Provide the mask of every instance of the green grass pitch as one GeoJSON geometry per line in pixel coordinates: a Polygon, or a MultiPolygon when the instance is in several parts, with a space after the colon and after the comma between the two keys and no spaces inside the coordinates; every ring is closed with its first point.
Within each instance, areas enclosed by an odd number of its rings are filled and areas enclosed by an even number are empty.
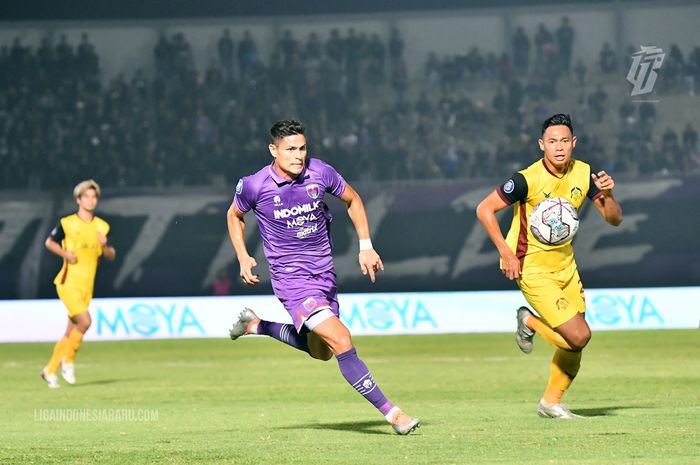
{"type": "Polygon", "coordinates": [[[0,344],[0,463],[5,464],[408,464],[700,464],[700,330],[597,332],[585,352],[579,377],[564,399],[574,411],[590,418],[573,421],[540,419],[535,411],[547,378],[552,349],[538,337],[531,355],[520,354],[511,334],[477,334],[354,338],[358,351],[386,395],[412,415],[420,417],[423,425],[414,435],[397,437],[375,409],[345,383],[334,360],[321,363],[276,341],[264,337],[239,340],[180,340],[85,343],[75,366],[79,384],[50,391],[38,375],[51,350],[52,344],[0,344]],[[136,418],[148,411],[152,422],[136,418]]]}

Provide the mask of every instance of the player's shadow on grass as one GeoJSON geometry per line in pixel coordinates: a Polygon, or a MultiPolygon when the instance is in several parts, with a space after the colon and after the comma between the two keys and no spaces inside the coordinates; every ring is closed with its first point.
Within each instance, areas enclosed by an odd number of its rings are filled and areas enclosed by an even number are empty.
{"type": "Polygon", "coordinates": [[[136,381],[141,381],[147,378],[115,378],[113,379],[104,379],[94,380],[86,382],[79,382],[71,387],[71,389],[78,388],[83,386],[100,385],[104,385],[118,383],[128,383],[136,381]]]}
{"type": "Polygon", "coordinates": [[[379,421],[367,421],[363,422],[349,422],[327,423],[311,423],[292,426],[279,427],[278,429],[307,429],[332,430],[358,432],[366,434],[393,434],[391,428],[392,427],[385,422],[379,421]]]}
{"type": "Polygon", "coordinates": [[[649,408],[645,406],[609,406],[607,407],[575,409],[571,409],[573,413],[587,417],[591,417],[614,416],[617,411],[628,409],[649,408]]]}

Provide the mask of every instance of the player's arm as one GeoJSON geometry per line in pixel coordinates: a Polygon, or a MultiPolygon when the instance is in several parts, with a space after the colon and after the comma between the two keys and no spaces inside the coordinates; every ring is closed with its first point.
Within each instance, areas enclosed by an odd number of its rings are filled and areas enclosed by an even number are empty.
{"type": "Polygon", "coordinates": [[[73,264],[77,263],[77,255],[72,251],[64,250],[60,243],[65,236],[60,221],[47,238],[45,242],[45,247],[51,252],[65,260],[68,264],[73,264]]]}
{"type": "Polygon", "coordinates": [[[613,189],[615,185],[614,179],[604,171],[596,173],[591,173],[591,177],[594,184],[602,194],[593,200],[594,205],[606,222],[614,226],[620,225],[622,221],[622,210],[620,205],[613,196],[613,189]]]}
{"type": "Polygon", "coordinates": [[[240,275],[243,281],[249,285],[254,285],[260,283],[259,276],[253,273],[253,268],[258,265],[255,259],[249,255],[245,242],[245,231],[244,212],[241,211],[233,200],[227,212],[227,222],[230,239],[238,259],[240,267],[240,275]]]}
{"type": "Polygon", "coordinates": [[[102,247],[102,255],[105,259],[109,261],[113,261],[116,257],[116,250],[113,245],[109,244],[107,237],[101,234],[98,234],[98,240],[102,247]]]}
{"type": "Polygon", "coordinates": [[[339,197],[347,206],[348,214],[355,228],[360,244],[360,250],[358,259],[363,275],[369,274],[370,279],[374,284],[376,277],[376,271],[380,270],[384,271],[384,266],[379,255],[374,249],[371,242],[367,216],[365,208],[362,200],[355,190],[347,183],[344,190],[339,197]]]}
{"type": "Polygon", "coordinates": [[[508,279],[519,279],[520,275],[520,263],[516,256],[506,242],[496,216],[497,212],[509,206],[509,204],[499,195],[497,191],[494,191],[481,201],[476,210],[476,214],[478,219],[499,252],[502,260],[502,271],[508,279]]]}

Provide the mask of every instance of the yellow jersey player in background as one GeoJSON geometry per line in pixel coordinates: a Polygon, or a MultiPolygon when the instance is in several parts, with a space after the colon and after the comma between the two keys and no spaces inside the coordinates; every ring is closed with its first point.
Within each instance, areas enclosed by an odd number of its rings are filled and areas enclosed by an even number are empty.
{"type": "Polygon", "coordinates": [[[538,406],[538,414],[543,417],[568,419],[577,418],[560,400],[570,385],[580,369],[582,351],[590,340],[591,331],[585,319],[585,302],[583,288],[574,258],[571,242],[554,246],[541,244],[533,235],[529,227],[530,214],[538,203],[548,197],[562,197],[579,209],[587,196],[608,224],[616,226],[622,222],[621,207],[613,196],[614,179],[604,171],[593,173],[589,165],[571,157],[576,141],[569,115],[557,114],[544,121],[539,146],[545,156],[528,167],[515,173],[477,206],[477,217],[500,253],[502,273],[509,279],[516,281],[527,301],[540,317],[536,316],[524,306],[517,310],[516,343],[525,354],[531,352],[534,334],[538,333],[557,349],[551,362],[549,382],[538,406]],[[495,214],[510,205],[514,205],[514,215],[508,235],[504,238],[495,214]]]}
{"type": "Polygon", "coordinates": [[[116,252],[113,246],[108,244],[107,237],[110,228],[108,223],[94,214],[101,193],[99,185],[93,180],[86,180],[75,186],[73,194],[78,206],[78,212],[61,218],[46,240],[45,244],[48,250],[64,259],[63,265],[54,281],[58,296],[68,310],[68,321],[64,336],[56,344],[50,361],[40,374],[50,388],[59,388],[56,372],[60,364],[62,377],[69,384],[75,384],[74,367],[74,358],[85,334],[92,322],[88,309],[92,296],[96,272],[101,256],[110,261],[115,259],[116,252]]]}

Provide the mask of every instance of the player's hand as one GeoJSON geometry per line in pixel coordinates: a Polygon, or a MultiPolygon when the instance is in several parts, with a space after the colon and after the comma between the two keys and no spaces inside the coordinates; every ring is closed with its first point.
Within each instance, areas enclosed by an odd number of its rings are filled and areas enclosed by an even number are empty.
{"type": "Polygon", "coordinates": [[[64,255],[64,259],[70,264],[76,264],[77,262],[77,256],[74,252],[70,251],[66,251],[64,255]]]}
{"type": "Polygon", "coordinates": [[[604,195],[608,195],[613,189],[615,184],[613,178],[604,171],[601,171],[596,174],[591,172],[591,177],[598,189],[604,193],[604,195]]]}
{"type": "Polygon", "coordinates": [[[516,280],[520,278],[521,273],[520,266],[520,262],[515,255],[512,253],[506,256],[502,256],[502,271],[505,277],[511,280],[516,280]]]}
{"type": "Polygon", "coordinates": [[[376,272],[380,270],[383,271],[384,267],[380,257],[374,249],[370,249],[368,250],[363,250],[359,252],[359,256],[358,258],[361,269],[363,275],[369,274],[370,279],[373,284],[376,279],[376,272]]]}
{"type": "Polygon", "coordinates": [[[243,282],[248,285],[255,285],[260,282],[259,275],[253,273],[253,268],[257,266],[256,260],[252,257],[248,257],[240,261],[240,276],[243,282]]]}
{"type": "Polygon", "coordinates": [[[98,233],[97,236],[98,241],[102,247],[102,255],[105,259],[109,261],[113,261],[116,257],[116,251],[114,247],[108,244],[108,240],[106,236],[98,233]]]}

